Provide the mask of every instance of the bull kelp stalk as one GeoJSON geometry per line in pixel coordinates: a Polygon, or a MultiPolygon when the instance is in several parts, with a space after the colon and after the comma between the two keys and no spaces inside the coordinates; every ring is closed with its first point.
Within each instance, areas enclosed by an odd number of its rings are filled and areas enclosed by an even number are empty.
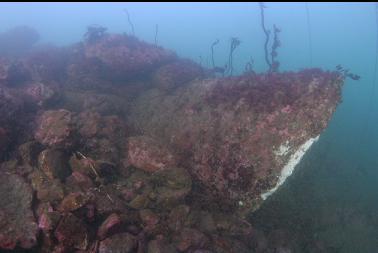
{"type": "Polygon", "coordinates": [[[250,61],[247,62],[245,66],[245,70],[244,70],[246,74],[253,74],[254,72],[253,67],[254,61],[252,57],[251,56],[250,61]]]}
{"type": "Polygon", "coordinates": [[[158,28],[158,24],[156,24],[155,27],[155,33],[154,44],[157,45],[158,30],[159,26],[158,28]]]}
{"type": "Polygon", "coordinates": [[[229,56],[229,60],[227,65],[228,69],[227,70],[230,74],[231,77],[233,73],[233,54],[235,50],[240,44],[240,40],[238,38],[234,37],[232,37],[231,40],[230,51],[229,56]]]}
{"type": "Polygon", "coordinates": [[[265,25],[265,21],[264,10],[266,7],[263,2],[259,2],[261,20],[261,24],[263,31],[265,35],[264,51],[265,55],[265,60],[270,69],[272,69],[272,65],[269,59],[268,54],[268,45],[270,37],[270,31],[266,29],[265,25]]]}
{"type": "Polygon", "coordinates": [[[271,73],[274,72],[278,72],[279,64],[280,63],[276,60],[277,54],[277,48],[280,47],[281,43],[278,37],[278,33],[281,31],[274,24],[273,29],[273,42],[271,52],[271,59],[269,59],[269,53],[268,46],[270,39],[270,33],[271,31],[266,29],[265,24],[265,19],[264,10],[266,7],[263,2],[259,2],[260,11],[261,17],[261,24],[263,31],[265,35],[264,51],[265,55],[265,60],[268,66],[269,66],[269,71],[267,71],[271,73]]]}
{"type": "Polygon", "coordinates": [[[132,23],[129,13],[127,9],[124,9],[125,12],[127,16],[128,22],[132,30],[132,35],[135,36],[134,24],[132,23]]]}
{"type": "Polygon", "coordinates": [[[219,43],[219,39],[217,39],[212,43],[211,48],[211,52],[212,66],[214,70],[215,68],[214,53],[214,46],[215,46],[219,43]]]}
{"type": "Polygon", "coordinates": [[[280,28],[279,30],[274,24],[273,29],[273,41],[271,55],[271,72],[277,72],[279,67],[279,63],[276,59],[277,55],[277,48],[280,47],[281,43],[278,37],[278,33],[280,32],[280,28]]]}

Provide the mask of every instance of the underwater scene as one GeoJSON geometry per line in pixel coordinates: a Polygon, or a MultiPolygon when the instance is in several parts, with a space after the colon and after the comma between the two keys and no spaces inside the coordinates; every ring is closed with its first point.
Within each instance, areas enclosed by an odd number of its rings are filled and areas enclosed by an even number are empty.
{"type": "Polygon", "coordinates": [[[374,253],[378,252],[378,61],[378,3],[312,3],[232,2],[194,3],[52,3],[0,3],[0,252],[45,253],[347,253],[374,253]]]}

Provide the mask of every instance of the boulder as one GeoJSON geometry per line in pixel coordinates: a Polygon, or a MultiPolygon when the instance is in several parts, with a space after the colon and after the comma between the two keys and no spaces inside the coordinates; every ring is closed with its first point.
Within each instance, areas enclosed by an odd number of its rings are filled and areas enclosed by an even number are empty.
{"type": "MultiPolygon", "coordinates": [[[[295,72],[246,75],[235,77],[202,79],[188,83],[167,94],[159,89],[150,89],[137,98],[130,112],[129,121],[144,133],[174,152],[179,163],[184,165],[188,171],[202,186],[205,191],[204,195],[212,196],[215,201],[245,213],[258,208],[262,202],[285,181],[301,158],[326,127],[341,98],[341,88],[343,84],[343,77],[337,72],[329,72],[316,69],[295,72]]],[[[129,162],[133,165],[151,171],[157,170],[159,166],[146,166],[146,161],[155,161],[152,156],[159,153],[148,141],[141,137],[129,140],[129,162]]]]}
{"type": "Polygon", "coordinates": [[[71,171],[69,165],[67,161],[68,159],[66,154],[60,150],[54,149],[46,149],[41,152],[38,157],[38,166],[40,170],[44,172],[44,173],[50,180],[59,179],[63,181],[67,177],[71,174],[71,171]]]}
{"type": "Polygon", "coordinates": [[[64,187],[60,180],[56,179],[50,180],[41,170],[37,169],[30,175],[30,176],[33,189],[36,191],[36,198],[43,202],[51,202],[56,203],[60,201],[64,198],[64,187]]]}
{"type": "Polygon", "coordinates": [[[100,242],[99,251],[97,252],[102,253],[115,253],[113,252],[122,253],[129,253],[134,252],[137,246],[137,241],[135,237],[129,233],[119,233],[121,234],[116,234],[100,242]]]}
{"type": "Polygon", "coordinates": [[[137,136],[128,138],[127,147],[128,151],[127,156],[129,164],[135,167],[148,172],[153,172],[170,167],[175,166],[176,162],[174,157],[170,151],[163,145],[159,143],[153,139],[147,136],[137,136]]]}
{"type": "Polygon", "coordinates": [[[33,192],[31,187],[20,176],[12,174],[8,174],[0,171],[0,249],[14,249],[17,245],[21,248],[28,249],[32,248],[37,244],[38,226],[32,210],[33,192]]]}
{"type": "Polygon", "coordinates": [[[46,111],[38,118],[37,127],[35,134],[35,139],[44,145],[55,148],[67,148],[73,145],[75,140],[74,135],[75,131],[73,117],[72,113],[67,110],[61,109],[59,110],[50,110],[46,111]]]}
{"type": "Polygon", "coordinates": [[[38,155],[43,149],[39,142],[34,141],[30,141],[22,144],[18,147],[18,151],[20,158],[21,162],[24,164],[35,166],[37,165],[37,161],[38,155]]]}
{"type": "Polygon", "coordinates": [[[112,213],[106,218],[100,226],[97,232],[97,235],[100,240],[106,239],[105,238],[122,224],[122,221],[120,217],[116,213],[112,213]]]}
{"type": "Polygon", "coordinates": [[[87,227],[82,221],[72,214],[68,213],[61,219],[54,233],[56,238],[61,245],[67,248],[83,250],[87,249],[89,243],[87,227]]]}

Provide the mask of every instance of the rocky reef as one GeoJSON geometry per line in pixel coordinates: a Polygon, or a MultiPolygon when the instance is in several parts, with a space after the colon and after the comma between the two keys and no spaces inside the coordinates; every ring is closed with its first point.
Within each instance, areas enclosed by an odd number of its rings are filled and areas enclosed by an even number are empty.
{"type": "Polygon", "coordinates": [[[280,186],[291,173],[306,151],[326,127],[340,100],[344,76],[337,72],[309,69],[296,72],[249,74],[233,77],[215,77],[194,62],[177,57],[173,52],[126,35],[99,33],[94,36],[87,34],[85,41],[63,48],[37,48],[20,58],[0,58],[0,250],[26,250],[32,252],[85,252],[89,253],[126,252],[148,253],[183,252],[207,253],[214,252],[273,252],[245,217],[250,212],[258,209],[262,202],[280,186]]]}

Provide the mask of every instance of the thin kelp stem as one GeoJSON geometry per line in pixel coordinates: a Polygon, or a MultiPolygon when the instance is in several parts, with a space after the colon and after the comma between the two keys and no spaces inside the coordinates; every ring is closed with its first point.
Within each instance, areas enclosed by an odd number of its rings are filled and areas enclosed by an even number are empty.
{"type": "Polygon", "coordinates": [[[132,23],[129,13],[127,9],[124,9],[125,12],[127,16],[128,22],[132,30],[132,35],[135,36],[134,24],[132,23]]]}
{"type": "Polygon", "coordinates": [[[270,35],[270,31],[266,29],[265,24],[264,8],[266,8],[266,7],[263,2],[259,2],[260,11],[261,17],[261,24],[263,31],[265,35],[264,51],[265,55],[265,60],[268,66],[269,66],[269,70],[273,69],[272,68],[272,64],[269,59],[268,50],[268,46],[270,35]]]}
{"type": "Polygon", "coordinates": [[[309,3],[305,2],[306,15],[307,19],[307,27],[308,33],[309,49],[309,56],[310,66],[312,66],[312,33],[311,28],[310,15],[309,11],[308,4],[309,3]]]}
{"type": "Polygon", "coordinates": [[[219,43],[219,39],[217,39],[212,43],[211,48],[211,53],[212,65],[213,69],[215,68],[214,53],[214,46],[215,46],[219,43]]]}
{"type": "Polygon", "coordinates": [[[229,72],[231,77],[233,73],[233,54],[235,50],[240,44],[240,40],[237,38],[233,37],[232,39],[231,37],[231,43],[229,57],[228,65],[227,66],[228,68],[226,72],[229,72]]]}
{"type": "Polygon", "coordinates": [[[158,28],[158,24],[156,24],[155,27],[155,37],[154,42],[156,46],[157,44],[158,30],[159,26],[158,28]]]}
{"type": "Polygon", "coordinates": [[[245,66],[245,73],[250,74],[254,73],[253,67],[254,61],[252,57],[250,57],[250,61],[247,62],[245,66]]]}
{"type": "Polygon", "coordinates": [[[278,47],[282,46],[281,45],[281,42],[278,37],[278,33],[281,31],[274,25],[273,26],[273,41],[271,53],[271,67],[270,72],[277,72],[279,68],[279,63],[276,59],[278,55],[277,52],[278,47]]]}

